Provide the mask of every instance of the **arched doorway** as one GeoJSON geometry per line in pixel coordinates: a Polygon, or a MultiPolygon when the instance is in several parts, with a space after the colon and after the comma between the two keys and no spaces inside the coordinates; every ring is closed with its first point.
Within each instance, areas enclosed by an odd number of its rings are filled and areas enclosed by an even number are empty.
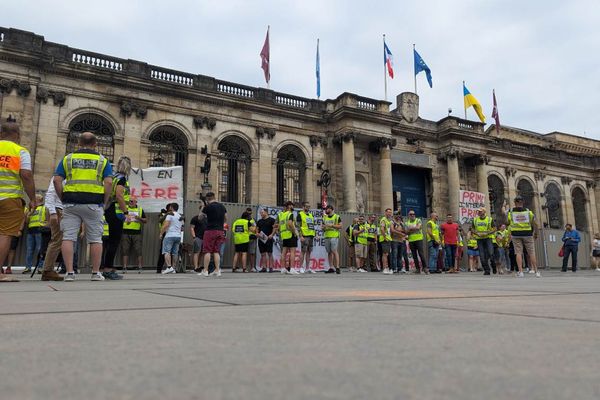
{"type": "Polygon", "coordinates": [[[489,200],[490,202],[490,211],[491,215],[496,223],[504,223],[504,217],[502,212],[502,208],[505,201],[505,189],[503,181],[495,174],[488,175],[489,200]]]}
{"type": "Polygon", "coordinates": [[[586,196],[583,190],[579,187],[575,187],[572,192],[572,200],[574,211],[575,221],[574,221],[576,229],[580,231],[586,231],[589,229],[588,224],[587,212],[586,208],[587,202],[586,196]]]}
{"type": "Polygon", "coordinates": [[[563,218],[561,204],[561,192],[558,186],[554,183],[550,183],[546,186],[544,194],[545,202],[544,207],[547,213],[549,227],[555,229],[561,229],[564,223],[563,218]]]}
{"type": "Polygon", "coordinates": [[[171,126],[159,126],[153,130],[149,136],[150,145],[149,149],[148,166],[153,167],[161,167],[182,166],[185,174],[185,167],[187,159],[188,149],[188,141],[184,133],[178,129],[171,126]]]}
{"type": "Polygon", "coordinates": [[[96,135],[97,143],[97,151],[110,161],[114,161],[114,141],[115,127],[104,117],[94,113],[85,113],[77,116],[69,123],[69,132],[66,145],[66,153],[70,153],[74,151],[78,148],[78,137],[84,132],[90,132],[96,135]]]}
{"type": "Polygon", "coordinates": [[[526,179],[521,179],[517,184],[517,194],[523,198],[524,202],[524,207],[530,210],[535,211],[534,200],[535,193],[532,184],[526,179]]]}
{"type": "Polygon", "coordinates": [[[297,204],[304,200],[304,187],[306,163],[306,159],[301,149],[294,145],[285,145],[277,152],[277,204],[281,206],[287,201],[291,201],[297,204]]]}
{"type": "Polygon", "coordinates": [[[230,135],[221,140],[218,146],[218,194],[220,201],[239,203],[249,203],[250,173],[250,168],[251,154],[250,147],[246,141],[239,137],[234,135],[230,135]]]}

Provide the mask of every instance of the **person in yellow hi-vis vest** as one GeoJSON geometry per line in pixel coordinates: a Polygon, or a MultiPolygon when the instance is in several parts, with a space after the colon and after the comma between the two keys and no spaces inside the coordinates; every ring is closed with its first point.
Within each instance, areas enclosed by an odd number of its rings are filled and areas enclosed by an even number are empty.
{"type": "Polygon", "coordinates": [[[321,227],[323,232],[325,249],[328,255],[329,268],[325,273],[332,273],[341,274],[340,265],[340,260],[338,250],[341,225],[341,218],[333,212],[334,210],[332,205],[327,205],[321,227]]]}
{"type": "Polygon", "coordinates": [[[421,219],[416,217],[416,211],[411,209],[408,213],[408,218],[405,222],[405,228],[408,235],[409,246],[410,248],[415,268],[415,273],[419,274],[422,272],[428,274],[429,270],[425,265],[425,261],[423,249],[423,240],[422,223],[421,219]]]}
{"type": "Polygon", "coordinates": [[[484,271],[484,275],[490,275],[490,265],[494,274],[498,273],[494,257],[494,249],[492,240],[495,230],[492,218],[486,215],[486,209],[482,207],[478,211],[478,215],[473,220],[472,224],[475,237],[477,241],[479,254],[484,271]]]}
{"type": "Polygon", "coordinates": [[[357,272],[366,273],[365,264],[368,253],[368,226],[365,220],[365,215],[360,215],[358,219],[358,223],[353,227],[353,235],[355,239],[355,251],[357,272]]]}
{"type": "Polygon", "coordinates": [[[393,270],[389,269],[388,255],[390,254],[391,250],[392,237],[391,232],[392,216],[393,212],[391,208],[386,208],[384,216],[380,219],[378,240],[381,247],[381,260],[383,272],[385,274],[393,274],[393,270]]]}
{"type": "MultiPolygon", "coordinates": [[[[0,265],[3,264],[9,252],[12,238],[18,236],[25,216],[23,212],[24,203],[23,196],[26,193],[30,201],[29,210],[36,209],[35,187],[33,179],[31,157],[27,149],[19,145],[20,137],[20,128],[10,116],[9,119],[0,126],[0,265]]],[[[10,276],[0,273],[0,282],[17,280],[10,276]]]]}
{"type": "Polygon", "coordinates": [[[315,219],[309,208],[311,204],[305,201],[303,204],[303,208],[297,215],[296,222],[299,227],[299,237],[301,244],[301,263],[299,272],[302,274],[306,272],[311,273],[317,273],[312,269],[310,268],[311,254],[312,253],[315,235],[315,219]]]}
{"type": "Polygon", "coordinates": [[[294,264],[295,262],[296,250],[298,243],[298,230],[294,221],[293,208],[293,202],[289,201],[284,204],[285,209],[278,213],[278,230],[281,243],[281,257],[280,266],[282,274],[300,274],[296,270],[294,264]]]}
{"type": "MultiPolygon", "coordinates": [[[[39,205],[33,210],[29,210],[27,218],[26,258],[26,267],[22,273],[26,274],[31,272],[33,265],[34,256],[39,255],[41,249],[42,241],[41,228],[47,226],[49,214],[43,202],[43,196],[40,194],[36,194],[36,203],[39,205]]],[[[42,267],[39,262],[43,260],[39,256],[38,267],[42,267]]]]}
{"type": "Polygon", "coordinates": [[[429,258],[428,266],[429,270],[429,273],[436,273],[442,271],[438,271],[437,264],[439,253],[441,246],[440,228],[438,224],[438,215],[435,211],[430,214],[430,218],[427,222],[427,238],[429,258]]]}
{"type": "Polygon", "coordinates": [[[249,212],[245,211],[240,218],[234,221],[231,227],[232,230],[235,248],[235,252],[233,260],[233,267],[232,272],[236,272],[239,262],[244,273],[251,270],[247,269],[247,261],[250,239],[250,234],[256,232],[256,227],[249,222],[252,218],[249,212]]]}
{"type": "Polygon", "coordinates": [[[123,264],[123,272],[126,273],[129,259],[129,253],[133,250],[137,257],[138,273],[141,273],[143,266],[142,241],[142,229],[147,220],[145,213],[142,207],[138,205],[136,198],[131,197],[127,206],[128,213],[126,219],[123,223],[123,232],[121,240],[121,252],[123,264]]]}

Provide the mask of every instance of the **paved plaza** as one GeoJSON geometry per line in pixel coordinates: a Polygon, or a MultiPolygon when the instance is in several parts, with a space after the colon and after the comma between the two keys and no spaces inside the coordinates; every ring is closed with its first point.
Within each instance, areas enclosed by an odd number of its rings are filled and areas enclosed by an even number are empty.
{"type": "Polygon", "coordinates": [[[140,275],[129,273],[123,281],[89,282],[89,275],[80,275],[76,282],[43,282],[25,277],[22,282],[0,284],[0,399],[452,399],[600,399],[600,273],[585,270],[575,273],[545,272],[542,279],[472,274],[421,276],[387,276],[375,273],[284,277],[278,274],[225,274],[220,278],[201,278],[192,273],[162,276],[147,271],[140,275]]]}

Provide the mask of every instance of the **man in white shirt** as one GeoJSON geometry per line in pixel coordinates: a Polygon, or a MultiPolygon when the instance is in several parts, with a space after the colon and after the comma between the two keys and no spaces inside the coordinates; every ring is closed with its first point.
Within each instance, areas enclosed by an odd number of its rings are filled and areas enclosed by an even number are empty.
{"type": "Polygon", "coordinates": [[[43,281],[63,281],[64,278],[54,271],[54,266],[57,258],[61,251],[62,238],[63,238],[62,232],[60,228],[60,221],[62,217],[62,212],[63,206],[61,201],[58,197],[53,182],[53,178],[51,178],[49,186],[45,196],[44,204],[48,210],[50,216],[49,220],[49,224],[51,231],[51,238],[46,251],[41,279],[43,281]]]}
{"type": "Polygon", "coordinates": [[[160,235],[165,234],[163,241],[162,252],[164,256],[166,268],[161,272],[164,274],[175,273],[175,270],[172,265],[173,260],[176,260],[179,251],[179,247],[181,240],[181,235],[183,228],[183,217],[177,212],[179,207],[177,203],[171,203],[167,210],[168,213],[163,223],[160,235]]]}

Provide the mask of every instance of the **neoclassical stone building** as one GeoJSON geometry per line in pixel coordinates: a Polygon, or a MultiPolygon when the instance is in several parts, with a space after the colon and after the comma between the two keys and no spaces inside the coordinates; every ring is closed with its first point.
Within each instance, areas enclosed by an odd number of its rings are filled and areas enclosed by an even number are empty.
{"type": "Polygon", "coordinates": [[[204,189],[212,188],[222,201],[253,204],[281,204],[285,201],[307,200],[316,205],[322,201],[322,172],[329,171],[328,199],[338,210],[379,212],[387,207],[413,208],[423,216],[434,210],[443,213],[458,210],[459,189],[489,192],[492,212],[497,213],[505,200],[510,200],[519,192],[547,227],[560,228],[565,222],[573,222],[580,230],[597,233],[600,204],[595,201],[600,194],[600,142],[559,132],[541,134],[503,126],[498,133],[493,125],[486,130],[483,124],[448,116],[436,122],[419,118],[419,97],[412,93],[401,93],[397,99],[398,108],[390,109],[390,103],[345,92],[333,100],[320,101],[219,80],[211,77],[171,70],[130,59],[122,59],[45,41],[42,36],[15,29],[0,28],[0,114],[3,120],[12,113],[22,125],[23,145],[29,148],[34,158],[36,185],[44,190],[56,162],[73,147],[78,134],[83,131],[94,131],[100,139],[102,153],[112,159],[127,153],[137,167],[182,165],[185,171],[186,200],[198,199],[205,178],[200,169],[210,155],[211,167],[204,189]]]}

